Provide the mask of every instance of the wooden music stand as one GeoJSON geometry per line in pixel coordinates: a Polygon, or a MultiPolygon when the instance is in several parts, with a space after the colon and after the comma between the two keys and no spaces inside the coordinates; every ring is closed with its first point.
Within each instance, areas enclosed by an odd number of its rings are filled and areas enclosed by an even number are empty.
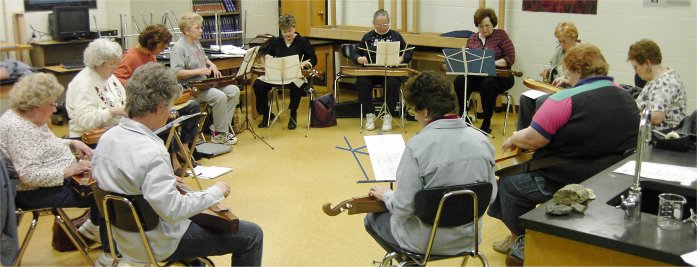
{"type": "Polygon", "coordinates": [[[196,182],[199,190],[202,190],[202,187],[194,170],[192,159],[191,151],[194,151],[197,141],[198,135],[194,135],[194,138],[191,143],[187,149],[189,150],[183,150],[184,146],[181,140],[179,128],[180,128],[180,123],[185,120],[190,119],[197,116],[200,116],[197,130],[198,132],[202,131],[204,124],[199,122],[205,121],[207,114],[208,113],[201,112],[190,115],[182,116],[168,123],[155,131],[153,133],[158,134],[164,131],[169,130],[168,136],[165,142],[165,147],[169,148],[173,139],[183,152],[186,159],[182,167],[184,171],[190,170],[193,178],[196,182]]]}

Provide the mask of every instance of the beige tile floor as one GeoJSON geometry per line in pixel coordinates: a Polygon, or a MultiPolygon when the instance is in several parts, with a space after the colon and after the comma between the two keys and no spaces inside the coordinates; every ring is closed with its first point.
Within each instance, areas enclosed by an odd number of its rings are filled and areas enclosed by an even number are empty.
{"type": "MultiPolygon", "coordinates": [[[[364,146],[363,136],[378,134],[378,130],[369,132],[358,129],[359,119],[339,119],[336,127],[307,129],[300,127],[292,131],[286,130],[287,114],[278,123],[267,129],[256,129],[257,122],[251,120],[256,133],[273,146],[273,150],[247,132],[239,133],[239,140],[231,153],[200,161],[202,165],[227,166],[235,170],[217,179],[230,183],[233,192],[225,201],[241,219],[252,221],[260,225],[264,231],[264,243],[263,264],[269,266],[373,266],[373,260],[380,260],[384,253],[365,231],[363,225],[363,216],[341,214],[332,218],[321,211],[322,203],[329,202],[335,204],[350,197],[365,195],[371,185],[356,183],[364,177],[351,153],[335,148],[347,146],[344,137],[348,139],[353,147],[364,146]]],[[[38,230],[31,242],[28,253],[24,256],[23,265],[87,265],[78,252],[57,252],[50,248],[52,219],[47,216],[40,220],[38,230]]],[[[492,243],[505,237],[508,233],[503,223],[485,215],[483,238],[480,248],[493,266],[504,266],[505,256],[492,250],[492,243]]],[[[490,139],[497,151],[497,157],[501,157],[503,113],[495,114],[492,126],[494,137],[490,139]]],[[[400,129],[396,119],[392,133],[403,135],[405,142],[421,128],[414,122],[406,122],[404,130],[400,129]]],[[[358,154],[367,174],[372,177],[369,156],[358,154]]],[[[230,266],[230,256],[212,257],[218,266],[230,266]]],[[[438,266],[458,265],[459,261],[447,260],[432,264],[438,266]]],[[[305,110],[300,109],[299,126],[305,125],[307,119],[305,110]]],[[[29,216],[19,225],[22,238],[29,223],[29,216]]],[[[66,126],[52,126],[59,137],[67,131],[66,126]]],[[[509,119],[509,135],[514,129],[515,119],[512,115],[509,119]]],[[[201,180],[204,187],[211,186],[215,180],[201,180]]],[[[478,266],[480,261],[470,259],[468,266],[478,266]]],[[[301,107],[307,107],[307,97],[302,100],[301,107]]],[[[192,179],[186,179],[190,185],[194,186],[192,179]]],[[[100,251],[96,251],[91,254],[96,257],[100,251]]]]}

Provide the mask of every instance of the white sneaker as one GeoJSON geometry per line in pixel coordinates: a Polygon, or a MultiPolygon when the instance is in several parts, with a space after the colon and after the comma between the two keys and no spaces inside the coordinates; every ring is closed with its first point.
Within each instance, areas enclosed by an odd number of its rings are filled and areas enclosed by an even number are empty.
{"type": "Polygon", "coordinates": [[[91,220],[87,219],[78,229],[78,231],[82,236],[87,238],[97,243],[101,243],[100,237],[99,234],[99,226],[93,224],[91,220]]]}
{"type": "Polygon", "coordinates": [[[366,114],[366,120],[365,129],[370,131],[375,129],[375,122],[376,118],[375,114],[369,113],[370,114],[366,114]]]}
{"type": "Polygon", "coordinates": [[[212,143],[229,145],[233,145],[237,143],[237,137],[232,133],[217,133],[219,134],[212,137],[211,136],[211,141],[212,143]]]}
{"type": "Polygon", "coordinates": [[[383,132],[387,132],[392,130],[392,116],[388,114],[387,114],[383,116],[383,120],[382,129],[383,132]]]}

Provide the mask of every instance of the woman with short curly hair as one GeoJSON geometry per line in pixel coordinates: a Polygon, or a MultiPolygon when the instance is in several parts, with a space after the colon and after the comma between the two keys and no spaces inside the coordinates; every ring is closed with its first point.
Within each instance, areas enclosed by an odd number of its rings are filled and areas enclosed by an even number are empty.
{"type": "Polygon", "coordinates": [[[18,177],[17,184],[17,192],[14,200],[18,208],[26,210],[55,207],[91,207],[91,218],[78,230],[94,241],[99,241],[99,229],[95,226],[100,224],[98,219],[99,214],[93,197],[84,198],[72,188],[70,180],[73,175],[81,175],[90,171],[90,161],[92,157],[92,149],[80,141],[59,138],[48,128],[52,115],[56,110],[56,102],[63,91],[63,87],[52,74],[42,73],[26,74],[14,85],[10,92],[11,109],[7,110],[0,118],[0,149],[9,160],[8,164],[12,165],[18,177]],[[76,155],[82,160],[76,161],[76,155]]]}
{"type": "Polygon", "coordinates": [[[651,116],[652,124],[658,129],[668,129],[675,128],[686,115],[686,94],[683,82],[677,72],[673,69],[662,66],[662,56],[659,46],[653,41],[646,38],[636,42],[630,46],[627,59],[634,69],[639,78],[647,82],[637,98],[636,101],[640,110],[647,108],[651,110],[651,116]]]}

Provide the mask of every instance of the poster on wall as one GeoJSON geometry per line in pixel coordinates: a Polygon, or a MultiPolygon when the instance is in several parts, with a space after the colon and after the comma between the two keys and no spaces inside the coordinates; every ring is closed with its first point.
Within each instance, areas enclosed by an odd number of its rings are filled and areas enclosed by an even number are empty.
{"type": "Polygon", "coordinates": [[[597,0],[523,0],[523,11],[540,12],[566,13],[585,14],[597,14],[597,0]]]}

